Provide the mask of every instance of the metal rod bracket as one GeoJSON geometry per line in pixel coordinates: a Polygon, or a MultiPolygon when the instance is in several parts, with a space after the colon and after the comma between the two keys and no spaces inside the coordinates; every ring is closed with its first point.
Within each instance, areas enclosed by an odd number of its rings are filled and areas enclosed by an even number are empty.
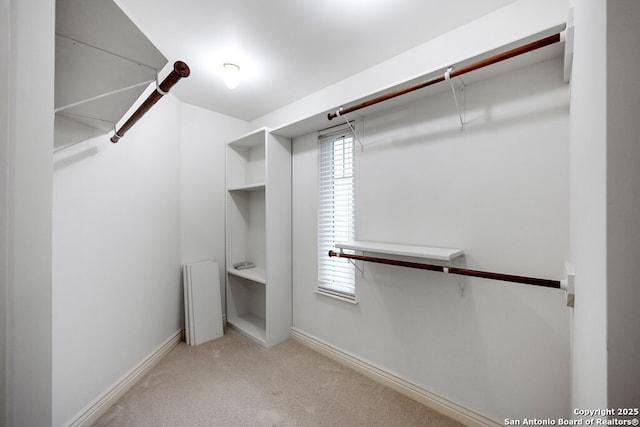
{"type": "Polygon", "coordinates": [[[575,271],[573,266],[570,262],[565,262],[565,273],[567,278],[565,280],[561,280],[561,285],[560,287],[563,291],[564,289],[566,306],[569,307],[574,307],[575,301],[575,271]]]}
{"type": "MultiPolygon", "coordinates": [[[[451,73],[454,69],[451,67],[449,67],[444,74],[444,78],[450,85],[452,91],[455,104],[457,109],[460,122],[460,130],[464,132],[464,121],[463,117],[458,100],[456,89],[454,86],[453,80],[451,78],[451,73]]],[[[462,95],[464,94],[464,86],[462,83],[459,87],[462,95]]],[[[464,103],[464,98],[463,101],[464,103]]]]}
{"type": "MultiPolygon", "coordinates": [[[[354,135],[360,146],[361,152],[364,151],[364,146],[354,127],[351,126],[351,124],[346,116],[341,116],[344,117],[345,122],[348,126],[354,135]]],[[[340,118],[341,114],[342,106],[340,109],[336,111],[336,116],[340,118]]]]}
{"type": "MultiPolygon", "coordinates": [[[[464,297],[465,292],[466,278],[463,276],[455,274],[454,276],[455,278],[461,293],[461,297],[464,297]]],[[[453,261],[456,265],[456,266],[460,267],[462,266],[458,263],[458,259],[454,259],[453,261]]],[[[447,273],[449,269],[447,267],[447,273]]]]}
{"type": "MultiPolygon", "coordinates": [[[[345,257],[349,263],[350,263],[360,272],[361,276],[361,278],[364,278],[364,261],[362,267],[359,267],[353,259],[347,258],[345,257]]],[[[340,249],[340,253],[341,255],[344,254],[343,249],[340,249]]]]}
{"type": "Polygon", "coordinates": [[[159,72],[156,71],[156,90],[160,95],[164,96],[168,94],[170,92],[164,90],[160,87],[161,83],[160,81],[159,72]]]}

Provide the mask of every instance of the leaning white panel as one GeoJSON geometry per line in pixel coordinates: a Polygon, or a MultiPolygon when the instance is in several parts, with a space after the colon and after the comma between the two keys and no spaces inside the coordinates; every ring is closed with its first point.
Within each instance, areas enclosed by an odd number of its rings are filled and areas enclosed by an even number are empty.
{"type": "Polygon", "coordinates": [[[221,337],[223,333],[222,310],[218,266],[216,262],[209,260],[184,266],[187,271],[185,285],[188,306],[184,307],[187,317],[186,323],[189,329],[186,334],[189,338],[188,344],[197,345],[221,337]]]}

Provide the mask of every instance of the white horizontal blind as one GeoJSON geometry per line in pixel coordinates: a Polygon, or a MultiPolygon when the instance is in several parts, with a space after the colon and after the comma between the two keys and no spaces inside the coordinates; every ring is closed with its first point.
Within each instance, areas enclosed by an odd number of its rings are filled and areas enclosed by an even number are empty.
{"type": "Polygon", "coordinates": [[[335,243],[354,240],[354,138],[352,132],[343,132],[339,134],[327,137],[321,137],[319,141],[319,191],[318,244],[318,271],[319,287],[321,291],[333,293],[349,298],[355,298],[355,283],[354,266],[346,259],[328,256],[329,249],[335,249],[335,243]]]}

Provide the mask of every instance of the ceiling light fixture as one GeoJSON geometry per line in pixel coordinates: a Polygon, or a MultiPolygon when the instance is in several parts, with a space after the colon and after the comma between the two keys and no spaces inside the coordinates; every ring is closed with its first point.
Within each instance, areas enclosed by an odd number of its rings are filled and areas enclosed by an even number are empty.
{"type": "Polygon", "coordinates": [[[238,65],[231,63],[223,63],[223,69],[224,81],[226,85],[229,89],[233,89],[238,86],[240,78],[240,68],[238,65]]]}

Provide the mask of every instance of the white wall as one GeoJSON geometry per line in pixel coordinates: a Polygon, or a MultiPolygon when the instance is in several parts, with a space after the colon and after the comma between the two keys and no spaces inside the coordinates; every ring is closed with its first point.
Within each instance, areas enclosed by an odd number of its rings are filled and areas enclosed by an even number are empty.
{"type": "Polygon", "coordinates": [[[640,370],[636,368],[640,357],[640,310],[636,307],[640,297],[639,277],[640,265],[635,258],[640,252],[640,138],[640,84],[637,80],[637,70],[640,66],[640,2],[632,0],[607,1],[606,19],[607,33],[607,68],[606,73],[607,95],[607,149],[606,153],[607,185],[607,322],[608,371],[608,408],[637,407],[640,397],[640,370]]]}
{"type": "MultiPolygon", "coordinates": [[[[5,414],[6,400],[6,365],[5,361],[6,347],[7,304],[8,270],[9,265],[8,254],[8,228],[9,206],[8,200],[9,188],[8,175],[9,129],[9,112],[11,108],[9,97],[11,85],[9,67],[1,67],[0,73],[0,186],[0,324],[0,424],[6,424],[5,414]]],[[[0,57],[4,62],[9,63],[10,54],[11,28],[11,10],[9,0],[2,0],[0,4],[0,57]]]]}
{"type": "Polygon", "coordinates": [[[571,201],[571,256],[576,272],[576,291],[573,325],[572,407],[590,409],[607,408],[607,247],[606,224],[607,219],[606,180],[607,147],[606,142],[606,66],[607,62],[606,45],[606,2],[594,0],[575,3],[575,50],[571,83],[570,141],[571,201]]]}
{"type": "Polygon", "coordinates": [[[89,404],[181,328],[180,185],[180,125],[181,103],[171,95],[165,97],[136,124],[118,144],[112,144],[106,134],[57,153],[54,157],[53,245],[53,425],[60,425],[73,419],[89,404]]]}
{"type": "MultiPolygon", "coordinates": [[[[540,277],[561,278],[569,249],[568,88],[562,81],[562,61],[554,60],[466,87],[467,126],[462,134],[450,93],[443,92],[365,119],[364,152],[356,152],[356,239],[463,248],[468,268],[540,277]]],[[[315,133],[293,140],[293,231],[294,327],[442,396],[495,419],[565,417],[570,415],[569,314],[561,291],[478,279],[467,279],[464,298],[454,278],[440,274],[372,264],[365,265],[364,277],[357,280],[358,305],[352,305],[316,294],[317,137],[315,133]]]]}
{"type": "Polygon", "coordinates": [[[181,138],[181,254],[182,264],[205,259],[213,259],[218,262],[220,270],[221,299],[225,299],[225,201],[226,193],[225,178],[225,151],[226,143],[250,131],[248,122],[226,116],[187,104],[182,104],[181,138]]]}
{"type": "Polygon", "coordinates": [[[0,291],[2,327],[6,334],[0,347],[3,353],[2,385],[3,412],[0,424],[10,426],[47,426],[51,424],[51,189],[52,176],[51,151],[53,140],[54,3],[42,0],[3,0],[0,36],[1,52],[5,69],[0,75],[0,88],[2,136],[0,140],[3,177],[0,184],[3,200],[0,204],[2,249],[2,273],[0,291]]]}
{"type": "Polygon", "coordinates": [[[167,96],[139,121],[117,145],[111,144],[107,135],[92,139],[56,154],[54,160],[54,369],[53,378],[54,426],[70,421],[181,327],[183,323],[180,270],[182,263],[211,258],[224,265],[224,234],[225,142],[248,131],[248,123],[182,103],[173,96],[167,96]]]}

